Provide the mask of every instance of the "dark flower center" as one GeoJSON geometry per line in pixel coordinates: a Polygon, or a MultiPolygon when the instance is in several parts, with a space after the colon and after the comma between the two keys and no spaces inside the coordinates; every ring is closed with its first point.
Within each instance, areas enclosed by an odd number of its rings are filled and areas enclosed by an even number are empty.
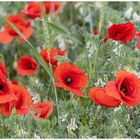
{"type": "Polygon", "coordinates": [[[32,64],[30,62],[28,65],[29,70],[30,69],[32,69],[32,64]]]}
{"type": "Polygon", "coordinates": [[[117,36],[121,33],[119,32],[120,31],[116,32],[115,36],[117,36]]]}
{"type": "Polygon", "coordinates": [[[4,87],[1,83],[0,86],[0,90],[3,90],[4,87]]]}
{"type": "Polygon", "coordinates": [[[65,80],[66,84],[68,85],[72,83],[72,81],[71,77],[67,77],[65,80]]]}
{"type": "Polygon", "coordinates": [[[126,96],[128,91],[127,89],[123,84],[120,89],[126,96]]]}

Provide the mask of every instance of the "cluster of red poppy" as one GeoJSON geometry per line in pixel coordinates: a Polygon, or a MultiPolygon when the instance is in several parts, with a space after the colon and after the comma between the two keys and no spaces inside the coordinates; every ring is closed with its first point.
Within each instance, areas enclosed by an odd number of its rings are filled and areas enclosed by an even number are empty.
{"type": "MultiPolygon", "coordinates": [[[[41,18],[41,10],[40,3],[38,2],[32,2],[26,6],[25,7],[23,11],[22,12],[30,18],[34,19],[35,18],[41,18]]],[[[43,2],[43,4],[45,8],[45,9],[47,16],[51,11],[52,9],[54,11],[57,16],[57,13],[60,7],[60,3],[58,2],[43,2]]]]}
{"type": "MultiPolygon", "coordinates": [[[[37,62],[30,57],[28,56],[23,56],[18,60],[17,65],[17,74],[23,76],[34,75],[36,70],[37,70],[37,62]]],[[[65,51],[67,50],[60,50],[56,48],[51,48],[49,52],[46,48],[44,50],[43,48],[40,52],[40,55],[44,60],[49,67],[51,63],[53,70],[56,68],[58,62],[56,58],[56,56],[63,56],[65,55],[65,51]]]]}
{"type": "MultiPolygon", "coordinates": [[[[30,109],[34,108],[35,114],[39,114],[39,112],[41,113],[40,116],[41,117],[45,119],[47,119],[50,114],[52,113],[53,107],[52,103],[51,102],[47,100],[43,103],[38,103],[34,104],[32,103],[32,99],[30,95],[27,90],[23,86],[19,85],[18,84],[15,80],[10,83],[7,81],[6,76],[7,71],[5,67],[4,67],[2,63],[0,63],[0,93],[4,96],[0,96],[0,104],[1,106],[0,113],[6,116],[10,116],[12,109],[15,107],[17,111],[17,114],[22,115],[24,115],[30,113],[29,107],[30,109]]],[[[23,56],[18,60],[17,65],[17,74],[23,76],[27,76],[34,75],[36,70],[37,70],[37,62],[30,57],[28,56],[23,56]]],[[[45,49],[41,50],[40,55],[45,61],[48,66],[49,66],[50,62],[54,71],[55,67],[56,68],[58,62],[56,58],[54,58],[58,55],[63,56],[65,55],[65,50],[62,51],[56,48],[51,48],[49,52],[47,49],[45,49]]]]}
{"type": "MultiPolygon", "coordinates": [[[[20,85],[16,81],[10,82],[8,81],[6,76],[7,74],[7,70],[1,62],[0,65],[0,113],[6,116],[10,116],[14,107],[19,115],[24,115],[29,113],[34,109],[35,114],[41,118],[47,119],[53,111],[53,106],[51,102],[46,99],[43,103],[38,102],[34,104],[32,101],[32,98],[26,88],[20,85]]],[[[94,102],[100,105],[108,107],[116,107],[123,103],[130,108],[130,107],[138,105],[140,102],[140,80],[135,75],[124,70],[120,70],[122,71],[117,72],[115,81],[108,81],[104,88],[99,87],[91,88],[88,95],[94,102]]],[[[80,97],[84,96],[82,89],[86,87],[88,83],[88,78],[86,74],[80,70],[80,68],[74,64],[67,62],[58,64],[56,56],[65,56],[66,50],[60,50],[56,48],[52,48],[49,50],[45,49],[41,50],[39,54],[44,60],[48,66],[48,67],[52,66],[52,70],[56,81],[53,85],[62,88],[71,92],[80,97]]],[[[33,30],[29,21],[25,21],[24,14],[30,18],[41,18],[41,8],[39,2],[30,2],[19,15],[12,15],[7,17],[21,32],[27,39],[32,35],[33,30]]],[[[108,39],[112,39],[118,41],[122,41],[125,45],[129,41],[133,40],[135,35],[139,40],[140,38],[140,33],[136,33],[134,25],[130,22],[122,24],[113,24],[108,30],[108,35],[104,38],[104,43],[106,43],[108,39]]],[[[17,63],[17,74],[23,76],[34,75],[36,71],[38,66],[37,62],[28,56],[22,56],[17,63]]],[[[23,43],[25,41],[7,24],[5,23],[4,30],[0,32],[0,43],[6,44],[12,41],[14,37],[18,37],[23,43]]],[[[43,2],[46,12],[46,14],[49,14],[52,8],[57,13],[61,3],[51,2],[43,2]]],[[[97,35],[98,33],[97,28],[94,28],[94,34],[97,35]]],[[[140,40],[138,42],[138,47],[140,50],[140,40]]]]}
{"type": "MultiPolygon", "coordinates": [[[[54,83],[55,86],[61,87],[65,89],[70,91],[78,96],[83,96],[81,89],[82,88],[86,87],[88,80],[87,76],[79,69],[76,65],[68,63],[62,63],[58,64],[58,62],[56,58],[56,56],[64,56],[66,51],[67,50],[60,50],[56,48],[51,48],[49,52],[47,49],[43,49],[40,53],[40,55],[44,60],[48,66],[52,65],[52,69],[54,73],[54,76],[58,82],[54,83]]],[[[31,58],[28,56],[23,56],[18,60],[17,67],[17,74],[23,76],[31,75],[35,74],[35,72],[37,68],[37,62],[36,62],[31,58]]]]}
{"type": "Polygon", "coordinates": [[[111,107],[115,107],[119,106],[121,102],[123,103],[130,108],[130,107],[138,105],[140,102],[140,79],[139,79],[133,74],[123,70],[122,71],[118,71],[116,75],[116,79],[113,81],[108,81],[106,84],[105,88],[95,87],[97,88],[91,88],[88,94],[90,98],[94,101],[96,101],[94,102],[103,106],[111,107]]]}
{"type": "MultiPolygon", "coordinates": [[[[113,81],[108,81],[105,88],[95,87],[97,88],[91,88],[88,94],[91,99],[95,101],[95,103],[108,107],[114,107],[119,106],[121,102],[128,106],[128,107],[135,106],[140,103],[140,79],[138,79],[135,75],[124,70],[117,72],[116,79],[113,81]]],[[[58,64],[57,60],[56,60],[55,56],[59,55],[63,55],[64,57],[65,50],[61,51],[57,49],[52,48],[50,51],[50,54],[48,58],[48,53],[47,49],[43,49],[40,53],[40,54],[43,58],[47,64],[47,65],[52,64],[54,73],[54,76],[57,81],[54,85],[55,86],[60,87],[71,92],[80,97],[85,96],[82,92],[82,88],[85,88],[88,82],[88,77],[74,64],[69,63],[67,62],[58,64]]],[[[18,72],[22,75],[29,75],[34,74],[35,70],[35,67],[31,66],[36,62],[30,58],[24,56],[19,60],[18,65],[18,72]]]]}
{"type": "MultiPolygon", "coordinates": [[[[5,67],[1,62],[0,64],[0,114],[2,114],[6,116],[10,116],[13,109],[15,108],[18,115],[25,115],[31,113],[32,109],[33,110],[35,115],[40,117],[41,118],[47,119],[49,117],[53,110],[53,104],[49,101],[47,99],[42,103],[38,102],[34,104],[32,101],[32,98],[30,94],[26,89],[26,88],[18,84],[15,81],[11,82],[8,81],[6,75],[7,75],[7,71],[5,67]]],[[[24,74],[27,72],[23,71],[24,74]]],[[[30,72],[29,72],[30,74],[32,73],[30,72]]]]}
{"type": "MultiPolygon", "coordinates": [[[[33,19],[36,18],[41,18],[41,7],[40,2],[31,2],[26,6],[25,6],[24,10],[21,11],[21,13],[7,16],[7,19],[14,24],[23,35],[28,39],[30,38],[33,32],[33,30],[31,26],[31,22],[28,20],[27,22],[24,18],[26,15],[29,18],[33,19]]],[[[0,30],[0,42],[4,44],[7,44],[11,42],[14,38],[14,37],[18,37],[19,40],[23,43],[26,41],[14,31],[10,26],[11,25],[6,24],[5,23],[4,28],[1,32],[0,30]]],[[[43,6],[45,7],[46,14],[48,15],[51,11],[52,9],[56,15],[60,7],[60,3],[58,2],[43,2],[43,6]]]]}

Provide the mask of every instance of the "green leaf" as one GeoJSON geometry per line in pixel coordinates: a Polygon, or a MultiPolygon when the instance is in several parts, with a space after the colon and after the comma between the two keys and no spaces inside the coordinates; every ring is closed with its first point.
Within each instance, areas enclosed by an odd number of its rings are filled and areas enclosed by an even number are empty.
{"type": "Polygon", "coordinates": [[[70,33],[65,29],[66,28],[61,26],[63,25],[59,25],[59,23],[56,24],[58,25],[56,25],[52,23],[47,21],[48,25],[54,29],[56,31],[63,34],[68,35],[70,33]]]}
{"type": "Polygon", "coordinates": [[[43,28],[44,27],[45,27],[44,30],[45,32],[47,28],[49,33],[46,34],[48,34],[48,38],[50,41],[51,43],[51,36],[49,36],[50,31],[50,27],[51,28],[55,31],[62,34],[63,35],[68,38],[82,45],[82,46],[86,46],[82,43],[80,43],[82,42],[77,39],[73,37],[71,36],[73,36],[70,32],[70,31],[65,28],[61,23],[61,25],[58,23],[55,24],[47,20],[49,19],[47,17],[45,11],[43,8],[43,6],[41,3],[41,10],[43,19],[42,17],[43,28]]]}

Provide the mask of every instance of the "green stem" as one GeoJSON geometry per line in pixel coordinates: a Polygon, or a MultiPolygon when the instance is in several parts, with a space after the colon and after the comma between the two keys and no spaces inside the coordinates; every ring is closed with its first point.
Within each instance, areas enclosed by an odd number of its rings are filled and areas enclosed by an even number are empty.
{"type": "Polygon", "coordinates": [[[98,58],[98,46],[97,46],[95,54],[94,65],[93,74],[94,74],[96,70],[96,66],[98,58]]]}
{"type": "MultiPolygon", "coordinates": [[[[93,71],[89,70],[92,72],[90,72],[90,76],[88,77],[90,77],[89,86],[88,85],[89,89],[92,85],[93,77],[96,77],[94,75],[96,71],[96,67],[98,58],[98,46],[97,46],[95,54],[94,61],[93,71]]],[[[92,68],[92,67],[91,66],[91,68],[92,68]]]]}
{"type": "Polygon", "coordinates": [[[104,19],[105,12],[107,7],[107,3],[105,3],[107,2],[103,3],[100,15],[99,24],[98,30],[99,30],[97,42],[95,54],[93,66],[93,72],[92,69],[92,65],[90,68],[91,73],[90,71],[90,77],[89,86],[88,87],[92,86],[93,77],[94,77],[96,76],[92,76],[95,74],[97,65],[98,55],[100,53],[98,53],[101,41],[100,40],[100,36],[101,32],[104,19]]]}
{"type": "MultiPolygon", "coordinates": [[[[59,104],[58,100],[57,91],[55,86],[53,86],[54,88],[55,99],[56,105],[57,115],[57,119],[58,125],[60,125],[59,114],[59,104]]],[[[53,80],[53,84],[55,82],[54,78],[53,80]]]]}

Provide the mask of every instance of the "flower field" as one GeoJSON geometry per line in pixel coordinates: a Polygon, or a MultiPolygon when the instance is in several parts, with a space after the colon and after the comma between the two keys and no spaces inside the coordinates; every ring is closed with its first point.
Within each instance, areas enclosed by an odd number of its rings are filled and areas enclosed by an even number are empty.
{"type": "Polygon", "coordinates": [[[140,9],[140,2],[45,2],[0,2],[0,138],[33,138],[37,139],[42,138],[133,138],[140,138],[140,9]]]}

